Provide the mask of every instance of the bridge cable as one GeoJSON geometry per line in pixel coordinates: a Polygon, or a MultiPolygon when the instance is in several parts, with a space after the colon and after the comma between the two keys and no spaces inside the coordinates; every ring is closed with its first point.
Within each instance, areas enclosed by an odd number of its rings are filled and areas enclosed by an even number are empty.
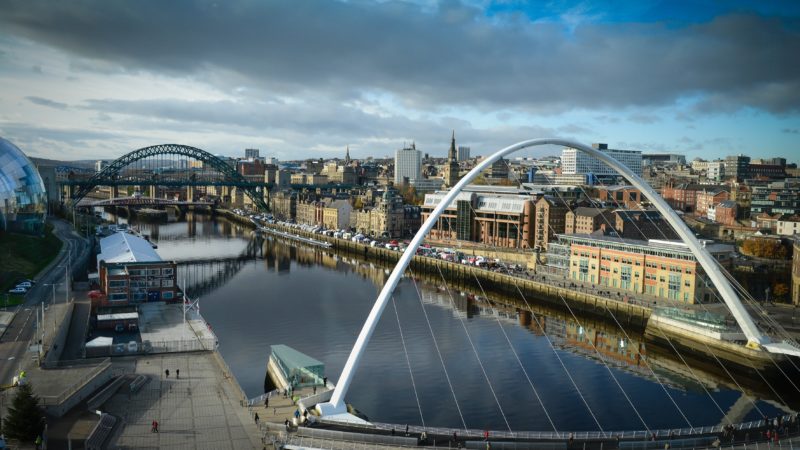
{"type": "MultiPolygon", "coordinates": [[[[597,354],[598,358],[605,367],[614,381],[617,385],[628,402],[648,432],[650,431],[648,426],[624,389],[605,360],[605,358],[598,350],[593,342],[589,341],[592,347],[597,354]]],[[[567,308],[578,326],[583,327],[579,320],[567,303],[565,299],[559,294],[560,297],[563,303],[567,308]]],[[[683,416],[689,426],[692,427],[691,423],[686,418],[682,411],[673,400],[673,402],[681,415],[683,416]]],[[[653,373],[656,379],[664,390],[668,397],[672,400],[672,398],[657,376],[653,373]]],[[[470,207],[475,215],[477,216],[477,214],[470,202],[470,207]]],[[[494,243],[489,244],[497,250],[498,246],[494,243]]],[[[506,160],[503,160],[506,164],[510,172],[513,173],[510,169],[506,160]]],[[[476,276],[479,286],[480,283],[476,276]]],[[[569,208],[568,204],[566,208],[569,208]]],[[[482,285],[481,290],[483,291],[482,285]]]]}
{"type": "Polygon", "coordinates": [[[442,366],[447,382],[455,403],[457,411],[461,420],[463,426],[466,431],[468,429],[456,395],[453,386],[451,379],[448,372],[431,324],[422,297],[422,295],[416,280],[413,275],[413,273],[409,267],[407,269],[411,276],[425,319],[427,325],[433,341],[436,352],[442,366]]]}
{"type": "MultiPolygon", "coordinates": [[[[739,388],[743,391],[739,385],[733,377],[716,357],[708,346],[704,344],[707,349],[722,367],[729,375],[734,382],[739,388]]],[[[667,338],[671,347],[676,351],[681,358],[681,359],[687,367],[693,374],[694,376],[694,372],[685,360],[677,351],[677,349],[668,338],[667,338]]],[[[709,397],[712,401],[717,407],[723,415],[724,418],[725,414],[716,401],[707,389],[704,388],[704,389],[709,397]]],[[[579,186],[584,195],[587,199],[592,205],[597,205],[597,203],[593,201],[586,191],[584,190],[582,186],[579,186]]],[[[564,200],[557,189],[554,189],[553,191],[565,205],[569,208],[565,199],[564,200]]],[[[637,230],[641,234],[643,238],[646,238],[646,235],[644,233],[638,226],[635,222],[631,222],[637,230]]],[[[608,226],[612,229],[614,229],[614,227],[613,227],[605,216],[601,216],[608,226]]],[[[677,405],[673,398],[673,402],[681,414],[685,416],[681,409],[677,405]]],[[[616,203],[619,208],[621,206],[620,205],[612,196],[612,200],[616,203]]],[[[664,233],[653,223],[654,227],[657,229],[664,235],[664,233]]],[[[702,386],[703,384],[698,377],[697,380],[702,386]]],[[[552,187],[552,182],[551,182],[546,178],[545,178],[548,182],[552,187]]],[[[652,223],[652,221],[646,213],[645,216],[647,217],[652,223]]],[[[753,401],[753,406],[755,406],[757,410],[758,408],[753,401]]],[[[663,333],[664,335],[663,330],[659,330],[663,333]]],[[[668,395],[672,400],[672,397],[668,395]]],[[[552,231],[552,227],[550,227],[551,229],[552,231]]],[[[548,225],[549,227],[549,222],[548,225]]],[[[665,391],[666,393],[666,388],[665,391]]]]}
{"type": "Polygon", "coordinates": [[[425,422],[417,389],[411,365],[401,324],[395,300],[394,296],[392,296],[392,302],[394,310],[403,349],[409,372],[411,382],[420,416],[421,421],[423,428],[426,428],[425,422]]]}
{"type": "MultiPolygon", "coordinates": [[[[497,323],[508,344],[511,351],[524,375],[544,413],[554,432],[559,433],[554,423],[538,392],[533,383],[518,354],[514,348],[508,335],[500,320],[499,316],[496,316],[497,323]]],[[[490,307],[492,307],[492,301],[486,293],[477,275],[473,273],[473,275],[481,291],[483,296],[489,303],[490,307]]]]}
{"type": "MultiPolygon", "coordinates": [[[[544,324],[540,323],[536,313],[534,313],[532,308],[525,295],[523,294],[515,280],[515,287],[525,303],[528,309],[532,313],[532,317],[543,334],[554,354],[562,367],[566,375],[575,389],[581,400],[583,402],[598,428],[604,437],[607,436],[605,431],[599,421],[597,417],[572,376],[563,361],[556,348],[556,346],[545,330],[544,324]]],[[[452,236],[452,229],[450,229],[450,233],[452,236]]],[[[451,224],[449,220],[447,224],[451,224]]]]}
{"type": "MultiPolygon", "coordinates": [[[[666,395],[687,424],[690,428],[694,428],[691,422],[675,400],[659,377],[650,365],[646,357],[637,348],[637,353],[644,358],[641,358],[666,395]]],[[[604,307],[609,313],[614,321],[629,341],[632,341],[627,332],[608,307],[605,304],[604,307]]],[[[565,299],[559,294],[562,301],[578,324],[581,325],[572,309],[567,303],[565,299]]],[[[632,402],[628,397],[617,380],[612,373],[612,377],[628,400],[634,410],[638,416],[638,412],[632,402]]],[[[570,212],[574,212],[570,206],[560,194],[556,188],[554,191],[570,212]]],[[[611,228],[611,225],[605,215],[600,215],[607,223],[611,228]]],[[[556,234],[548,222],[548,226],[553,234],[556,234]]],[[[595,350],[598,351],[593,342],[590,342],[595,350]]],[[[640,415],[639,417],[647,429],[647,427],[640,415]]],[[[507,163],[510,173],[513,173],[510,168],[507,163]]],[[[583,191],[585,196],[589,198],[585,191],[583,191]]]]}
{"type": "MultiPolygon", "coordinates": [[[[742,393],[744,393],[744,389],[719,359],[717,356],[705,342],[701,341],[706,349],[723,369],[742,393]]],[[[645,217],[662,236],[666,240],[670,240],[659,226],[658,227],[648,214],[644,214],[645,217]]],[[[711,314],[705,305],[697,297],[697,292],[694,295],[696,303],[707,312],[706,313],[711,314]]],[[[633,220],[631,223],[639,232],[643,238],[647,238],[645,234],[633,220]]],[[[763,413],[752,398],[748,397],[753,406],[759,413],[763,415],[763,413]]],[[[581,185],[579,187],[592,204],[596,204],[590,198],[581,185]]],[[[719,299],[719,296],[712,290],[711,292],[719,299]]],[[[619,206],[619,204],[612,196],[612,200],[619,206]]],[[[601,186],[606,187],[602,182],[599,182],[601,186]]],[[[707,282],[703,281],[707,287],[708,286],[707,282]]],[[[727,307],[727,303],[723,302],[722,303],[727,307]]]]}
{"type": "MultiPolygon", "coordinates": [[[[504,421],[509,431],[513,431],[511,428],[504,411],[497,396],[494,388],[482,362],[462,316],[458,314],[456,314],[461,324],[471,348],[477,360],[479,366],[504,421]]],[[[453,308],[457,310],[451,289],[448,287],[447,282],[439,265],[436,266],[441,277],[453,308]]]]}

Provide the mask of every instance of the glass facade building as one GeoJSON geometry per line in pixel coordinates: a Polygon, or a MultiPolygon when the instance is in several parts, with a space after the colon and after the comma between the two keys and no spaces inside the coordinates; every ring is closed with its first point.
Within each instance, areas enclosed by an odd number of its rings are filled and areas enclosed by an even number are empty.
{"type": "Polygon", "coordinates": [[[12,231],[32,233],[40,233],[43,229],[47,211],[47,198],[44,184],[36,168],[20,149],[6,139],[0,138],[0,231],[12,231]]]}

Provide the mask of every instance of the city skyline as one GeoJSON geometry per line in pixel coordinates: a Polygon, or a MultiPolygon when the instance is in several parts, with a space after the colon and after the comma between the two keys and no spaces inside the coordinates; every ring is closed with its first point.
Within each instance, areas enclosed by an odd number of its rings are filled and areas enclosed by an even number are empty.
{"type": "MultiPolygon", "coordinates": [[[[800,65],[795,54],[800,53],[799,6],[776,2],[696,2],[689,6],[664,2],[623,2],[611,12],[592,2],[466,2],[416,3],[346,2],[273,3],[137,2],[135,10],[124,3],[86,1],[68,4],[39,1],[8,3],[0,12],[0,134],[34,157],[62,159],[113,159],[137,148],[171,141],[230,156],[240,155],[244,148],[260,148],[263,155],[291,159],[341,156],[348,144],[353,158],[388,157],[412,140],[421,152],[442,158],[448,151],[450,130],[456,129],[457,144],[472,147],[472,156],[485,155],[522,139],[557,136],[587,143],[607,142],[612,148],[672,152],[708,159],[743,153],[755,158],[786,157],[792,162],[800,144],[800,65]]],[[[543,154],[559,154],[561,149],[544,149],[543,154]]]]}

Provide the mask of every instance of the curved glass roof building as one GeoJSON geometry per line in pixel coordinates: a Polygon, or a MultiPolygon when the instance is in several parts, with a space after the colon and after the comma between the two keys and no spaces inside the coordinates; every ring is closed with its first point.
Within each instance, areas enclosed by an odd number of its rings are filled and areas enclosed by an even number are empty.
{"type": "Polygon", "coordinates": [[[0,231],[18,231],[32,233],[38,233],[43,230],[47,209],[47,198],[44,184],[36,168],[20,149],[4,138],[0,138],[0,231]]]}

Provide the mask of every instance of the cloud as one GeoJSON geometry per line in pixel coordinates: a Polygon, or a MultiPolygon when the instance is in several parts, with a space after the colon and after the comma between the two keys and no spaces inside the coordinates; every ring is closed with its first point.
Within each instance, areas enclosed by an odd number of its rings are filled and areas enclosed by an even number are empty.
{"type": "Polygon", "coordinates": [[[468,105],[485,109],[512,108],[549,113],[581,108],[609,108],[671,105],[682,97],[700,95],[695,113],[709,113],[751,107],[779,114],[800,112],[800,36],[796,22],[743,13],[721,16],[708,22],[679,27],[660,24],[590,23],[580,21],[566,40],[564,27],[551,23],[536,23],[501,14],[488,19],[479,9],[448,1],[433,8],[397,2],[211,2],[142,0],[134,7],[127,3],[87,0],[67,3],[31,0],[6,3],[0,12],[0,23],[5,30],[71,52],[106,69],[109,62],[131,72],[143,70],[177,76],[196,77],[231,87],[242,85],[281,95],[314,95],[344,101],[359,98],[366,92],[388,92],[410,108],[432,111],[447,105],[468,105]]]}
{"type": "Polygon", "coordinates": [[[783,130],[782,128],[782,133],[791,134],[800,134],[800,129],[794,128],[795,129],[784,128],[783,130]]]}
{"type": "Polygon", "coordinates": [[[629,121],[641,124],[652,124],[661,121],[661,118],[655,115],[649,114],[639,113],[629,115],[628,119],[629,121]]]}
{"type": "Polygon", "coordinates": [[[51,100],[44,98],[33,96],[29,96],[24,98],[32,103],[37,105],[44,106],[61,110],[65,110],[69,108],[67,104],[51,100]]]}

